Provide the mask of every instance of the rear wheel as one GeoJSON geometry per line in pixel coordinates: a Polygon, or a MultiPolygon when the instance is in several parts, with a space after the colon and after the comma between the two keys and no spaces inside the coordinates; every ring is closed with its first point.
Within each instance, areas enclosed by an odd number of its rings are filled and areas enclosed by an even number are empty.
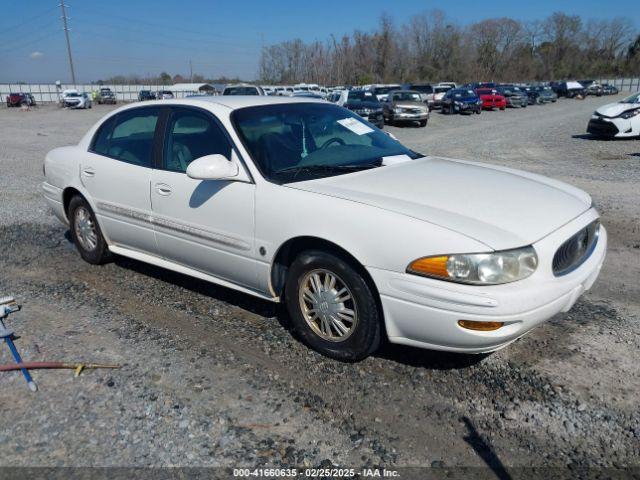
{"type": "Polygon", "coordinates": [[[78,195],[71,199],[68,209],[68,217],[70,225],[71,236],[82,258],[89,263],[94,264],[102,264],[111,260],[114,256],[109,250],[93,211],[87,201],[82,197],[78,195]]]}
{"type": "Polygon", "coordinates": [[[377,349],[381,340],[381,318],[374,294],[368,283],[353,265],[341,257],[319,250],[310,250],[300,254],[290,267],[285,288],[285,303],[291,318],[294,331],[304,343],[326,356],[345,361],[355,361],[365,358],[377,349]]]}

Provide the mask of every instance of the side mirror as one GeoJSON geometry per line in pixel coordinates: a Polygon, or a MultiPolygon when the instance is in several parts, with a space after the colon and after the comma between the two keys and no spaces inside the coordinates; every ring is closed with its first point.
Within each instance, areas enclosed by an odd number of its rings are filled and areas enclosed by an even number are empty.
{"type": "Polygon", "coordinates": [[[193,161],[188,165],[186,173],[188,177],[201,180],[230,180],[238,176],[239,170],[237,163],[228,159],[224,156],[220,154],[213,154],[201,157],[193,161]]]}

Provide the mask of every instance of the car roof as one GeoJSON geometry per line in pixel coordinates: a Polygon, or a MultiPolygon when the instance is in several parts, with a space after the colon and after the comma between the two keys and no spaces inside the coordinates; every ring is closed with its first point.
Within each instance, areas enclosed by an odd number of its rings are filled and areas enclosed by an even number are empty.
{"type": "Polygon", "coordinates": [[[189,105],[203,107],[207,108],[205,104],[210,104],[222,106],[234,110],[246,107],[280,104],[305,103],[314,103],[331,104],[319,98],[307,97],[288,97],[268,96],[246,95],[231,95],[227,96],[215,96],[199,97],[164,100],[158,100],[149,102],[128,104],[126,108],[133,108],[137,106],[162,105],[189,105]]]}

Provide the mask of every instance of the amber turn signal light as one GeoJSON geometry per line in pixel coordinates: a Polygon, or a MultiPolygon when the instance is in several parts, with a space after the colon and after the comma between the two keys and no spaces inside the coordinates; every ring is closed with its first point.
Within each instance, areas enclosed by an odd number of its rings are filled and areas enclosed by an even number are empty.
{"type": "Polygon", "coordinates": [[[423,257],[411,263],[408,268],[409,271],[415,273],[424,275],[441,277],[446,278],[450,278],[447,269],[447,264],[448,256],[436,256],[434,257],[423,257]]]}
{"type": "Polygon", "coordinates": [[[458,320],[458,325],[463,328],[471,330],[480,331],[492,331],[497,330],[505,324],[502,322],[490,322],[480,321],[462,320],[458,320]]]}

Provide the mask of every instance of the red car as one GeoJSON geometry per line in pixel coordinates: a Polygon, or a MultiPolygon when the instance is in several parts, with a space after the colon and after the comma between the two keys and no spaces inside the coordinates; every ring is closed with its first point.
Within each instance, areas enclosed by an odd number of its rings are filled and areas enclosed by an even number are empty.
{"type": "Polygon", "coordinates": [[[486,110],[492,110],[498,108],[501,110],[505,110],[507,105],[506,98],[495,90],[491,88],[478,88],[474,91],[479,97],[482,101],[482,108],[486,110]]]}
{"type": "Polygon", "coordinates": [[[10,93],[6,98],[7,107],[18,107],[24,105],[33,106],[35,105],[35,101],[32,95],[28,93],[10,93]]]}

